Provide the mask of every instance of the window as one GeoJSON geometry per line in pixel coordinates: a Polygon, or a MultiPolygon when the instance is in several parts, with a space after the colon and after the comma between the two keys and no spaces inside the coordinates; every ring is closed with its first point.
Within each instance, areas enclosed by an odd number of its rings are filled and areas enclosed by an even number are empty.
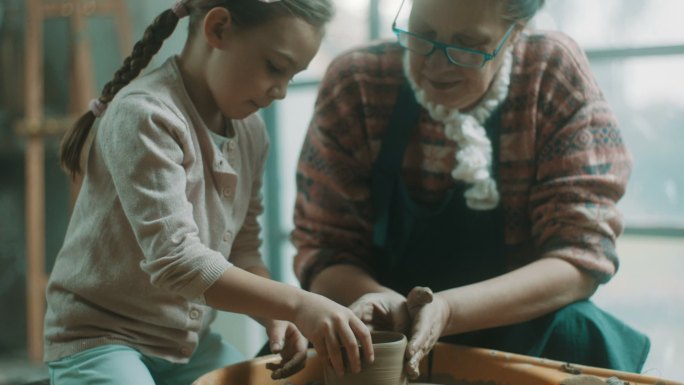
{"type": "Polygon", "coordinates": [[[535,21],[538,27],[566,31],[586,50],[596,77],[619,120],[626,142],[634,157],[633,174],[625,197],[620,204],[625,216],[626,224],[630,229],[684,229],[684,174],[677,165],[684,164],[684,154],[677,146],[684,143],[684,133],[681,129],[684,115],[684,26],[678,20],[684,9],[684,3],[676,0],[610,0],[598,2],[587,0],[557,0],[549,2],[544,12],[537,16],[535,21]]]}

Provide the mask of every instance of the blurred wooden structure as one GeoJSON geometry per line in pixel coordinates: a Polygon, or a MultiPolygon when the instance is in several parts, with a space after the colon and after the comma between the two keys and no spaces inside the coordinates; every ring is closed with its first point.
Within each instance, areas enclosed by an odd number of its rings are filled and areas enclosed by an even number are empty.
{"type": "MultiPolygon", "coordinates": [[[[115,20],[121,52],[127,56],[131,49],[131,29],[129,16],[125,0],[25,0],[26,24],[25,81],[24,119],[17,124],[15,132],[27,138],[25,161],[26,205],[26,270],[27,316],[27,343],[29,358],[36,362],[42,361],[43,347],[43,321],[45,309],[45,289],[47,278],[45,267],[45,202],[44,137],[50,135],[60,135],[75,122],[75,118],[86,111],[89,100],[95,96],[95,84],[88,33],[88,18],[94,16],[112,16],[115,20]],[[63,117],[46,119],[43,112],[44,86],[43,62],[44,22],[53,18],[69,18],[71,42],[65,42],[64,50],[71,50],[71,66],[69,75],[70,85],[69,115],[63,117]]],[[[72,186],[72,204],[78,192],[79,181],[73,181],[72,186]]]]}

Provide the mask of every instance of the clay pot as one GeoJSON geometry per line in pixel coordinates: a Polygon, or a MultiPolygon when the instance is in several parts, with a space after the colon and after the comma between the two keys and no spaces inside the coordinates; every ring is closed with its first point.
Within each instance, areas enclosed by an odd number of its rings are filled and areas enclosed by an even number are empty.
{"type": "Polygon", "coordinates": [[[330,365],[326,365],[324,373],[325,385],[407,385],[407,378],[404,369],[404,356],[407,343],[407,339],[402,333],[386,331],[377,331],[371,333],[375,359],[373,363],[362,362],[362,371],[356,374],[352,373],[346,373],[343,377],[338,376],[330,365]]]}

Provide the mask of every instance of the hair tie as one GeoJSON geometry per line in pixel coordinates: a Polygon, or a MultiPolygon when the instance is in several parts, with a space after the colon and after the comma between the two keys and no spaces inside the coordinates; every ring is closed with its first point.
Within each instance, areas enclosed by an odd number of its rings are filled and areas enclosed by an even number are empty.
{"type": "Polygon", "coordinates": [[[185,1],[181,0],[176,2],[172,8],[172,10],[176,16],[180,19],[184,18],[184,17],[189,15],[188,6],[187,8],[185,1]]]}
{"type": "Polygon", "coordinates": [[[107,107],[107,104],[102,102],[99,98],[95,98],[97,99],[92,99],[89,104],[89,108],[92,113],[97,117],[101,117],[104,113],[107,107]]]}

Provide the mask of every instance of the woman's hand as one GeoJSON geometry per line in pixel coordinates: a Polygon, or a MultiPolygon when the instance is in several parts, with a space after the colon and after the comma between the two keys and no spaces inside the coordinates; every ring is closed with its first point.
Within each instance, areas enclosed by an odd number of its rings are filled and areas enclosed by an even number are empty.
{"type": "Polygon", "coordinates": [[[371,338],[369,330],[366,326],[351,310],[332,301],[320,295],[306,292],[305,297],[296,310],[294,321],[296,325],[305,337],[311,342],[322,361],[330,363],[338,375],[342,376],[346,369],[342,355],[343,349],[346,353],[346,361],[349,365],[352,372],[357,373],[361,371],[361,358],[359,349],[363,351],[365,360],[370,363],[374,360],[374,356],[371,338]]]}
{"type": "Polygon", "coordinates": [[[406,298],[394,291],[384,291],[386,292],[370,293],[361,296],[353,303],[349,307],[356,315],[372,329],[383,330],[392,330],[406,334],[410,323],[409,313],[406,304],[406,298]]]}
{"type": "Polygon", "coordinates": [[[272,353],[281,355],[281,361],[278,363],[267,363],[267,369],[271,370],[271,378],[275,380],[279,379],[286,378],[302,370],[305,366],[308,342],[295,325],[288,321],[274,320],[268,320],[261,322],[265,328],[268,336],[270,349],[272,353]]]}
{"type": "Polygon", "coordinates": [[[419,365],[422,359],[434,346],[443,332],[449,320],[449,307],[445,300],[438,296],[434,295],[430,288],[424,287],[416,287],[408,294],[407,301],[408,312],[412,321],[412,331],[406,353],[406,372],[410,379],[416,379],[419,375],[419,365]]]}

